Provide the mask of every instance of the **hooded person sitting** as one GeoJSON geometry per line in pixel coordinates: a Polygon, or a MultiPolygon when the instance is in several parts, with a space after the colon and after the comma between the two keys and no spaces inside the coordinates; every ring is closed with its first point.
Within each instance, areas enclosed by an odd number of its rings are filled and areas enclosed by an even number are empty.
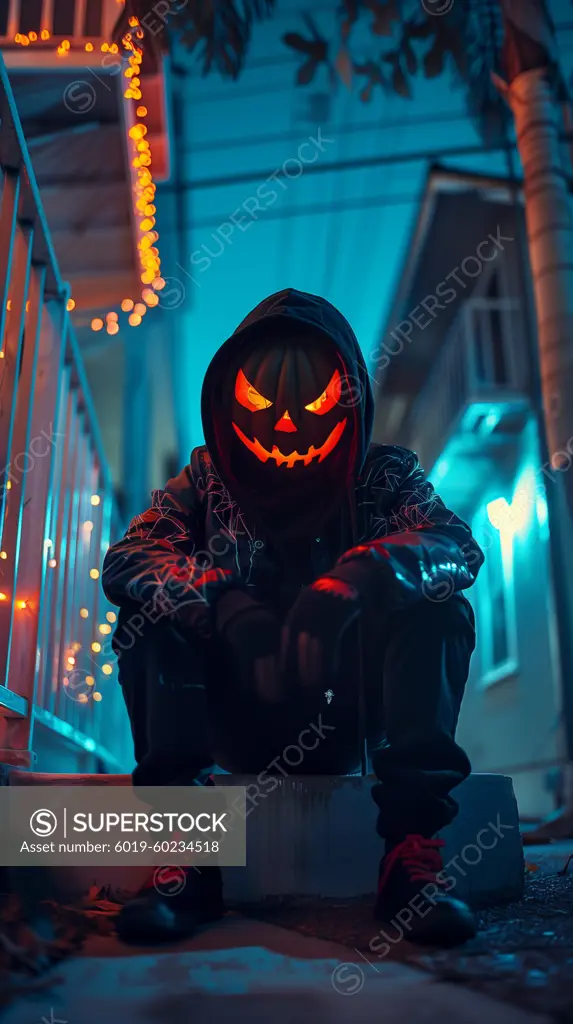
{"type": "MultiPolygon", "coordinates": [[[[295,772],[348,774],[361,770],[364,740],[377,781],[371,792],[379,809],[377,829],[386,844],[380,865],[375,917],[388,922],[414,899],[421,909],[408,927],[410,941],[452,944],[474,935],[475,921],[467,906],[449,894],[443,880],[439,833],[458,813],[451,791],[470,773],[469,760],[454,738],[476,634],[471,606],[461,592],[472,585],[484,558],[467,525],[446,507],[427,480],[414,452],[402,447],[372,443],[373,401],[366,366],[352,329],[340,312],[320,297],[289,289],[261,301],[216,353],[206,372],[202,392],[202,419],[206,444],[192,451],[190,464],[153,496],[151,508],[134,518],[125,536],[106,554],[102,581],[107,598],[120,607],[114,645],[134,739],[136,785],[202,784],[215,763],[228,771],[257,774],[261,786],[280,773],[279,754],[311,723],[324,723],[295,772]],[[435,892],[430,903],[422,890],[431,883],[435,892]],[[151,603],[164,613],[141,614],[151,603]],[[129,629],[134,614],[143,625],[129,629]]],[[[189,935],[197,925],[221,916],[223,905],[219,867],[187,870],[187,883],[176,897],[146,887],[120,914],[117,931],[127,941],[162,941],[189,935]]]]}

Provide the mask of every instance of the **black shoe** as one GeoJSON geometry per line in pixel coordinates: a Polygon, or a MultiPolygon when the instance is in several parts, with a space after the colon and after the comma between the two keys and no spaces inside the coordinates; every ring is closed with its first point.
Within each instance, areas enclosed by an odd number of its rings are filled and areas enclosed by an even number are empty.
{"type": "Polygon", "coordinates": [[[416,835],[407,835],[403,840],[388,846],[380,865],[378,891],[374,916],[390,925],[386,938],[391,943],[396,943],[403,938],[409,942],[447,947],[461,944],[476,935],[477,924],[473,913],[465,903],[448,894],[448,879],[444,875],[440,847],[444,846],[444,841],[416,835]]]}
{"type": "Polygon", "coordinates": [[[149,881],[130,902],[123,906],[116,920],[116,930],[119,938],[126,943],[152,945],[174,942],[190,937],[200,925],[219,919],[223,915],[222,882],[220,868],[216,866],[199,868],[187,867],[157,867],[149,881]]]}

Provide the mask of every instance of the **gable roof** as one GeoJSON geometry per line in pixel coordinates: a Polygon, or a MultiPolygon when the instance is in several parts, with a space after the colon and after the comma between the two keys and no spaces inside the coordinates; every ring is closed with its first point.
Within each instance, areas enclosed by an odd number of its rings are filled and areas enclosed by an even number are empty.
{"type": "Polygon", "coordinates": [[[473,291],[472,280],[460,272],[460,265],[467,257],[476,255],[477,247],[491,234],[495,237],[498,229],[505,235],[515,235],[515,200],[513,187],[504,179],[433,166],[429,171],[419,213],[401,271],[393,300],[380,337],[372,370],[377,403],[375,439],[385,435],[402,413],[409,401],[420,389],[463,302],[473,291]],[[412,331],[397,358],[381,359],[384,353],[396,353],[400,342],[399,325],[413,315],[424,323],[423,328],[410,321],[412,331]],[[443,307],[431,317],[419,303],[431,296],[443,307]],[[441,285],[442,297],[449,286],[455,288],[455,298],[447,303],[441,302],[435,291],[441,285]],[[456,273],[459,283],[452,279],[452,272],[456,273]]]}

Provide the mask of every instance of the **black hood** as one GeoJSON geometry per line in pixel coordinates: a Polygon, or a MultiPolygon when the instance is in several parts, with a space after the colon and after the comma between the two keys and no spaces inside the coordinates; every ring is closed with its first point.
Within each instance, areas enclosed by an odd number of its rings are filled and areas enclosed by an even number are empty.
{"type": "Polygon", "coordinates": [[[218,383],[224,375],[226,368],[241,359],[243,354],[261,334],[286,324],[290,327],[297,325],[317,331],[328,338],[346,368],[346,394],[342,395],[340,403],[352,411],[356,442],[354,447],[350,475],[353,480],[360,474],[369,447],[373,422],[374,402],[366,365],[355,335],[347,320],[331,303],[320,297],[293,289],[285,289],[266,298],[253,309],[216,353],[208,367],[202,387],[201,410],[205,440],[215,468],[231,494],[242,507],[251,503],[250,496],[237,480],[230,482],[225,456],[215,429],[214,417],[219,414],[221,398],[217,391],[218,383]]]}

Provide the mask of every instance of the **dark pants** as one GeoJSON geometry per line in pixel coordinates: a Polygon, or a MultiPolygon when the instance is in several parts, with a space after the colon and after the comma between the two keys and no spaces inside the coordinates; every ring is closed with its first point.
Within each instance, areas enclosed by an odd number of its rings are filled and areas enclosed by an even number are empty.
{"type": "Polygon", "coordinates": [[[228,771],[258,775],[323,774],[351,774],[360,769],[362,723],[365,719],[370,763],[379,781],[371,791],[379,808],[378,831],[382,837],[400,837],[409,832],[431,835],[452,821],[458,809],[449,792],[470,773],[469,760],[453,739],[475,640],[473,611],[464,596],[454,595],[441,603],[423,599],[414,608],[390,615],[385,622],[364,620],[361,632],[346,632],[339,676],[321,689],[299,688],[278,704],[268,704],[236,682],[232,665],[219,641],[183,640],[167,619],[133,630],[128,622],[138,608],[126,605],[121,610],[113,644],[119,656],[119,675],[131,722],[137,766],[133,776],[135,785],[189,784],[216,764],[228,771]],[[364,679],[364,715],[359,712],[359,675],[364,679]]]}

